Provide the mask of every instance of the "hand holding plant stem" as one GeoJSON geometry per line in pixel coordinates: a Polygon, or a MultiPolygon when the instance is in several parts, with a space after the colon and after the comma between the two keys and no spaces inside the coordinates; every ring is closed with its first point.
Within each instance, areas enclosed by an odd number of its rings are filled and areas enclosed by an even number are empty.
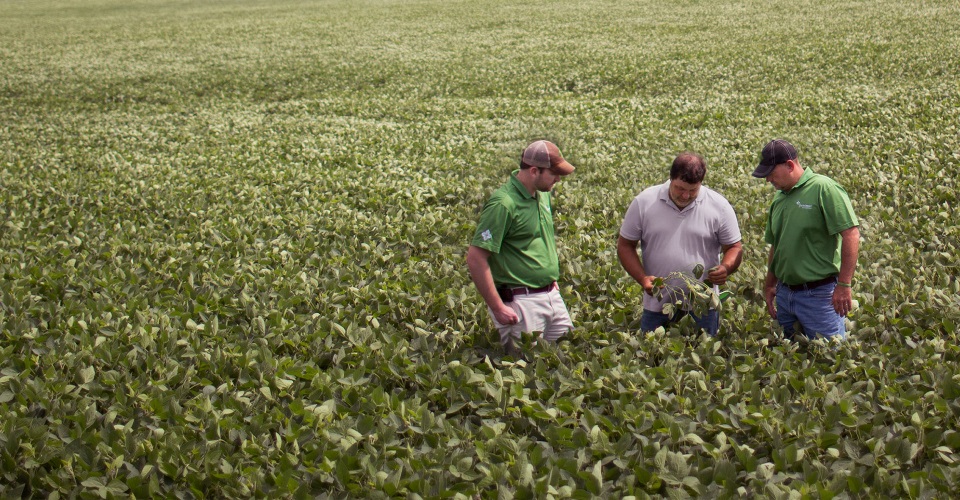
{"type": "MultiPolygon", "coordinates": [[[[671,314],[674,307],[681,307],[697,314],[702,314],[711,309],[719,310],[721,306],[720,296],[715,292],[712,281],[708,283],[700,279],[703,275],[704,268],[703,264],[696,264],[692,270],[692,275],[678,271],[672,272],[665,278],[656,277],[653,281],[654,295],[661,301],[666,291],[669,297],[678,297],[673,303],[665,304],[664,313],[671,314]],[[677,285],[671,284],[680,281],[677,285]]],[[[715,266],[708,275],[708,279],[711,274],[718,273],[722,274],[725,283],[726,271],[722,266],[715,266]]]]}
{"type": "Polygon", "coordinates": [[[728,276],[728,270],[726,266],[722,264],[713,267],[709,270],[706,281],[712,284],[719,285],[725,284],[728,276]]]}
{"type": "Polygon", "coordinates": [[[661,277],[651,276],[647,276],[644,283],[640,283],[643,287],[645,292],[651,295],[657,296],[659,299],[661,290],[665,287],[665,280],[661,277]]]}

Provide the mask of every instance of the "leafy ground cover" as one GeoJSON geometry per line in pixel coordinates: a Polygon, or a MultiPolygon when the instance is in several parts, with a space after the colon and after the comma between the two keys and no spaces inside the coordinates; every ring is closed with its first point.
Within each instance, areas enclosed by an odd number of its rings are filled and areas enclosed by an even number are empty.
{"type": "Polygon", "coordinates": [[[0,3],[0,273],[0,495],[107,497],[568,497],[725,496],[788,497],[881,496],[948,497],[960,487],[960,387],[958,229],[953,219],[960,166],[960,7],[952,1],[880,2],[423,1],[297,1],[50,0],[0,3]],[[745,263],[733,280],[718,339],[695,337],[687,324],[653,335],[637,332],[640,290],[615,262],[615,235],[627,203],[642,187],[664,180],[670,159],[684,148],[701,152],[711,166],[706,183],[725,194],[737,210],[744,235],[745,263]],[[805,165],[844,183],[861,218],[863,238],[849,342],[839,345],[786,343],[762,309],[763,221],[773,189],[749,176],[761,145],[775,135],[797,143],[805,165]],[[480,206],[514,166],[522,145],[540,136],[554,139],[579,170],[557,187],[557,226],[563,269],[562,288],[579,329],[557,345],[537,345],[530,363],[501,357],[485,311],[466,274],[463,258],[480,206]]]}

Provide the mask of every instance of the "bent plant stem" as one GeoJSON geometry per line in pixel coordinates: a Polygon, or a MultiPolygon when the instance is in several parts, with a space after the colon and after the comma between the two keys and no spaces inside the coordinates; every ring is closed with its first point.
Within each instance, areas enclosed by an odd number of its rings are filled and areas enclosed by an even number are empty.
{"type": "Polygon", "coordinates": [[[692,274],[679,271],[672,272],[665,278],[658,277],[654,281],[654,287],[658,290],[656,295],[659,300],[663,300],[665,292],[671,297],[679,297],[673,302],[664,304],[663,314],[673,315],[677,308],[681,308],[698,316],[702,315],[711,309],[720,310],[723,304],[720,297],[713,287],[700,279],[703,275],[704,265],[697,263],[692,270],[692,274]]]}

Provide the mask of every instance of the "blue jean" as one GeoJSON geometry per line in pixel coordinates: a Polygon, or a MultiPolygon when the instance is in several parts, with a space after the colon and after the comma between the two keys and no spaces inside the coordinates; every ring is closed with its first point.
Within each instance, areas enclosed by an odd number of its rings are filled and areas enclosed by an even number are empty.
{"type": "Polygon", "coordinates": [[[814,339],[818,335],[826,337],[833,337],[838,336],[842,340],[845,336],[845,329],[844,318],[835,311],[832,299],[836,284],[829,284],[808,290],[794,291],[782,284],[778,284],[776,296],[777,320],[784,330],[785,337],[792,338],[796,330],[796,323],[801,324],[804,334],[810,339],[814,339]]]}
{"type": "MultiPolygon", "coordinates": [[[[667,327],[670,324],[680,320],[688,313],[684,311],[678,311],[671,317],[663,313],[644,309],[641,318],[641,324],[640,326],[642,331],[652,331],[661,326],[667,327]]],[[[719,330],[719,311],[711,309],[704,315],[699,317],[693,314],[691,316],[699,327],[707,332],[710,336],[716,336],[719,330]]]]}

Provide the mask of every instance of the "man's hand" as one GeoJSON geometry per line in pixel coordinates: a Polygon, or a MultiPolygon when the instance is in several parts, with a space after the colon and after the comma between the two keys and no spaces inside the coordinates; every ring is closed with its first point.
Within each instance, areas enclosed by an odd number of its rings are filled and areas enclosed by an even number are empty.
{"type": "MultiPolygon", "coordinates": [[[[768,270],[764,280],[764,296],[770,318],[777,319],[776,296],[778,280],[772,271],[768,270]]],[[[768,266],[773,262],[774,248],[775,247],[771,246],[768,253],[768,266]]]]}
{"type": "Polygon", "coordinates": [[[850,287],[837,285],[834,290],[832,301],[835,311],[841,316],[846,316],[850,311],[852,307],[852,291],[850,287]]]}
{"type": "Polygon", "coordinates": [[[655,286],[656,276],[646,275],[640,282],[641,285],[646,293],[653,296],[659,291],[662,286],[659,287],[655,286]]]}
{"type": "Polygon", "coordinates": [[[764,292],[765,300],[767,307],[768,313],[772,319],[777,319],[776,300],[776,285],[773,286],[766,286],[764,292]]]}
{"type": "Polygon", "coordinates": [[[514,325],[520,322],[519,315],[509,306],[503,303],[502,308],[494,309],[493,310],[496,321],[503,325],[514,325]]]}
{"type": "Polygon", "coordinates": [[[711,284],[717,285],[721,285],[725,284],[727,279],[729,275],[728,268],[724,264],[720,264],[714,267],[709,270],[707,277],[707,282],[711,284]]]}

